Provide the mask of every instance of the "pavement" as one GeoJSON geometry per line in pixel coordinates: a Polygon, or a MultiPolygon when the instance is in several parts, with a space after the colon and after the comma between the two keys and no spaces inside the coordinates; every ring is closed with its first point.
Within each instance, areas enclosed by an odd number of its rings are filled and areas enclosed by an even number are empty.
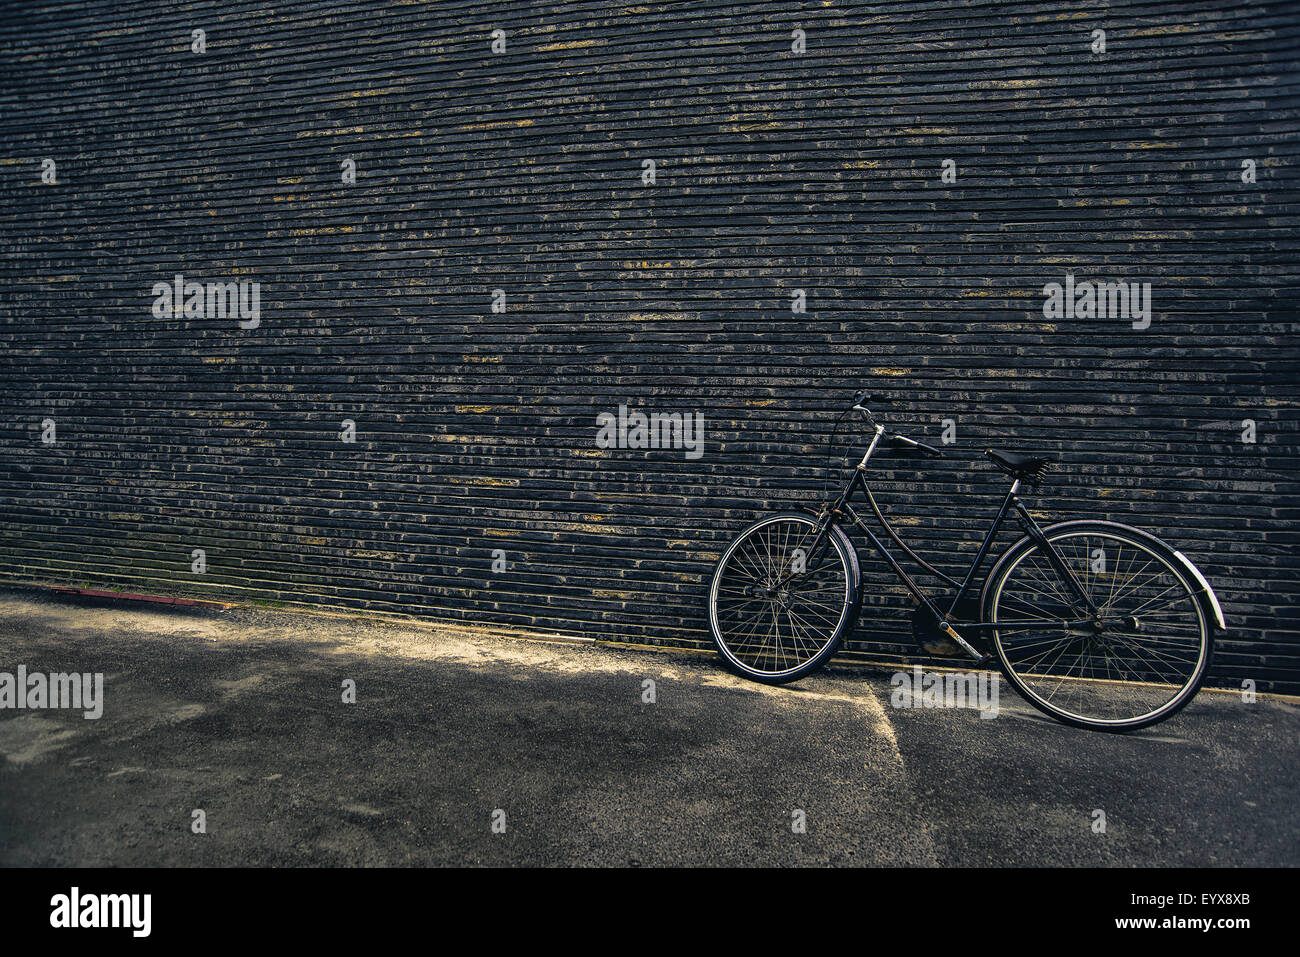
{"type": "Polygon", "coordinates": [[[0,709],[0,864],[11,866],[773,865],[778,866],[1295,866],[1300,860],[1296,824],[1300,715],[1296,700],[1204,691],[1179,715],[1151,729],[1122,736],[1065,728],[1026,706],[1003,682],[995,719],[970,709],[892,707],[891,672],[842,665],[776,689],[734,678],[710,655],[502,637],[406,620],[244,607],[224,611],[56,596],[36,589],[0,591],[0,671],[103,673],[103,716],[92,721],[71,710],[0,709]],[[355,704],[343,701],[348,682],[355,682],[355,704]]]}

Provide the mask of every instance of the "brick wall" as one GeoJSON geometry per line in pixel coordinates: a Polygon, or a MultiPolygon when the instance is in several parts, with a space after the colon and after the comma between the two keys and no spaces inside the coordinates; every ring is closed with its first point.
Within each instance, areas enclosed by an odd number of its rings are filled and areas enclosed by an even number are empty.
{"type": "MultiPolygon", "coordinates": [[[[1113,517],[1165,536],[1199,562],[1216,586],[1231,622],[1211,682],[1300,692],[1296,510],[1298,42],[1296,11],[1286,3],[694,3],[618,8],[601,3],[263,4],[233,0],[164,11],[145,2],[7,6],[0,29],[0,208],[5,254],[0,261],[0,578],[372,609],[625,641],[706,647],[703,600],[712,563],[729,537],[764,510],[813,498],[828,474],[824,445],[834,417],[860,387],[896,395],[892,419],[934,444],[950,419],[957,435],[945,460],[882,459],[878,494],[905,533],[952,571],[968,558],[1006,483],[979,455],[988,445],[1054,453],[1062,463],[1033,507],[1052,517],[1113,517]],[[705,453],[598,448],[596,416],[619,407],[704,414],[705,453]],[[1045,317],[1043,287],[1069,275],[1152,284],[1149,329],[1119,317],[1045,317]],[[187,280],[259,282],[260,322],[154,314],[155,285],[187,280]]],[[[865,610],[847,654],[888,661],[909,654],[905,596],[878,561],[868,560],[865,610]]]]}

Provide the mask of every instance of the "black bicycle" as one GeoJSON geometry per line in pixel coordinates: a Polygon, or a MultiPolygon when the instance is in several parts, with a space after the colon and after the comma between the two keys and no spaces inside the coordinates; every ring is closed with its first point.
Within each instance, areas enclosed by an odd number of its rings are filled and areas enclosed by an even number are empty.
{"type": "Polygon", "coordinates": [[[793,681],[823,665],[859,616],[862,585],[857,551],[839,523],[845,516],[866,535],[918,603],[913,624],[919,635],[945,636],[983,667],[995,660],[1008,681],[1036,708],[1067,724],[1106,731],[1125,731],[1149,726],[1174,714],[1196,695],[1212,659],[1214,629],[1225,629],[1221,607],[1205,576],[1180,552],[1147,532],[1111,521],[1067,521],[1040,527],[1018,496],[1022,484],[1042,477],[1051,464],[1048,458],[989,449],[985,455],[1014,481],[962,581],[939,571],[903,542],[880,510],[865,479],[867,464],[883,441],[942,457],[941,450],[886,429],[868,409],[881,398],[862,394],[847,413],[861,412],[872,431],[869,447],[836,497],[817,510],[777,513],[754,522],[729,545],[717,563],[709,593],[710,634],[728,665],[744,677],[771,684],[793,681]],[[852,507],[850,500],[860,488],[888,537],[923,569],[957,590],[942,605],[924,593],[852,507]],[[1013,510],[1025,534],[994,563],[975,603],[966,598],[1006,516],[1013,510]]]}

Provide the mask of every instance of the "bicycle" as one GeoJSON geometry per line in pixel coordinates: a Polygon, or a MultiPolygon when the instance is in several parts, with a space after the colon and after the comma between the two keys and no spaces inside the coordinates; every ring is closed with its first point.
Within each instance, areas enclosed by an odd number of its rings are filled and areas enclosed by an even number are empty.
{"type": "Polygon", "coordinates": [[[1143,530],[1111,521],[1074,519],[1041,527],[1018,496],[1022,484],[1039,480],[1052,465],[1050,458],[990,449],[985,456],[1014,480],[962,581],[935,568],[905,543],[880,510],[866,479],[867,465],[883,442],[942,457],[943,451],[885,428],[867,407],[881,398],[863,393],[843,415],[861,412],[872,432],[869,447],[836,496],[808,512],[782,511],[755,521],[731,543],[717,562],[708,595],[710,635],[727,665],[742,677],[773,684],[795,681],[822,666],[857,622],[864,586],[855,545],[839,523],[846,517],[866,536],[915,600],[914,630],[946,637],[984,668],[994,661],[1014,688],[1036,708],[1067,725],[1113,732],[1134,730],[1160,722],[1184,707],[1200,688],[1212,658],[1214,632],[1226,630],[1222,608],[1208,580],[1183,553],[1143,530]],[[957,590],[950,601],[938,602],[922,590],[849,502],[860,488],[889,539],[926,571],[957,590]],[[1025,533],[993,565],[979,593],[977,615],[967,597],[1007,515],[1013,511],[1025,533]]]}

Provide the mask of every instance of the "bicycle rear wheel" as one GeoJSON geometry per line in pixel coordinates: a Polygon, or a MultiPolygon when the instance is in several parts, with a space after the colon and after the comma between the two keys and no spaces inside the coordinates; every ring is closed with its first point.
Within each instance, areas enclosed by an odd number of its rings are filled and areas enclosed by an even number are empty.
{"type": "Polygon", "coordinates": [[[793,681],[820,666],[836,649],[842,637],[851,627],[857,611],[859,570],[856,552],[842,529],[832,525],[818,555],[808,554],[818,531],[816,521],[808,515],[791,512],[766,517],[747,528],[729,546],[717,563],[709,592],[709,622],[711,635],[722,657],[735,672],[750,679],[773,684],[793,681]]]}
{"type": "Polygon", "coordinates": [[[1100,730],[1125,731],[1148,726],[1169,717],[1189,702],[1201,685],[1212,656],[1212,639],[1208,619],[1196,588],[1167,545],[1117,523],[1070,523],[1069,529],[1046,530],[1048,540],[1100,611],[1091,616],[1039,546],[1028,539],[1015,546],[994,572],[985,597],[984,620],[1008,625],[993,633],[993,645],[1005,676],[1032,705],[1064,723],[1100,730]]]}

